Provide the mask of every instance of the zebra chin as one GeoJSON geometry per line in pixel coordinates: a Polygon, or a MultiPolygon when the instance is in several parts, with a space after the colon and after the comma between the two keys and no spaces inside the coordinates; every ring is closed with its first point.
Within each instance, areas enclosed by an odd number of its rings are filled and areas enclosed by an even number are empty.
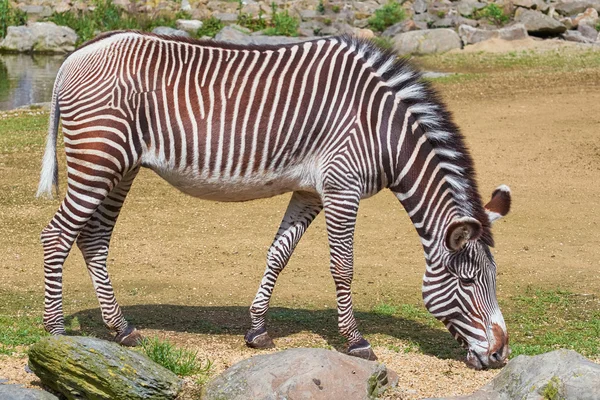
{"type": "Polygon", "coordinates": [[[479,325],[480,334],[471,331],[470,340],[457,330],[451,322],[445,324],[447,328],[454,337],[467,352],[465,362],[468,367],[478,370],[501,368],[506,365],[510,351],[508,335],[503,324],[493,323],[489,325],[484,334],[484,329],[479,325]]]}

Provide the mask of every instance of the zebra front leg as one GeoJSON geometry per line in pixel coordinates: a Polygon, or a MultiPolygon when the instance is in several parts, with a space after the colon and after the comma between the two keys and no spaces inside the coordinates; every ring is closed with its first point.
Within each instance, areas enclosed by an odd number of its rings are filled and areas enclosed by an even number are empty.
{"type": "Polygon", "coordinates": [[[114,226],[118,217],[124,201],[139,170],[139,166],[128,173],[119,184],[115,187],[98,208],[81,232],[77,240],[77,244],[83,254],[99,303],[104,323],[110,329],[116,331],[115,341],[126,346],[136,346],[142,338],[139,332],[126,321],[116,300],[113,288],[109,278],[106,262],[108,257],[109,245],[114,226]]]}
{"type": "Polygon", "coordinates": [[[352,191],[337,191],[333,193],[327,193],[323,196],[323,200],[330,250],[330,270],[336,286],[338,321],[339,332],[348,340],[348,354],[369,360],[376,360],[377,358],[367,340],[363,338],[357,327],[357,322],[354,316],[352,303],[351,286],[353,275],[353,243],[356,220],[360,199],[359,193],[352,191]]]}
{"type": "Polygon", "coordinates": [[[284,268],[303,234],[322,209],[322,204],[320,199],[317,195],[306,192],[294,192],[276,235],[267,255],[267,265],[257,293],[250,310],[252,324],[250,329],[245,336],[246,345],[253,348],[267,348],[275,346],[266,329],[265,316],[269,307],[269,303],[278,275],[284,268]]]}

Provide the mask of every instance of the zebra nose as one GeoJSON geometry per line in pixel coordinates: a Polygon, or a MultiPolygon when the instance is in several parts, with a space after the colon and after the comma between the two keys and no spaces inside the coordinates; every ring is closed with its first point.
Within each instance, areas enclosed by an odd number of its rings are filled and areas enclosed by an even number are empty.
{"type": "Polygon", "coordinates": [[[503,348],[498,351],[495,352],[490,355],[490,358],[493,363],[501,363],[503,360],[502,352],[503,348]]]}

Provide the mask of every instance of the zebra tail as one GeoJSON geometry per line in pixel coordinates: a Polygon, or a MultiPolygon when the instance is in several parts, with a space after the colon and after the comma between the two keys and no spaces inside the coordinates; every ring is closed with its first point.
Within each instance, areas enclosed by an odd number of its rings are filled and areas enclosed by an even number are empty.
{"type": "Polygon", "coordinates": [[[53,198],[52,187],[54,187],[58,196],[58,166],[56,150],[58,129],[60,113],[58,105],[58,99],[57,88],[59,79],[57,78],[53,91],[48,132],[47,136],[45,152],[43,157],[41,174],[36,197],[40,197],[53,198]]]}

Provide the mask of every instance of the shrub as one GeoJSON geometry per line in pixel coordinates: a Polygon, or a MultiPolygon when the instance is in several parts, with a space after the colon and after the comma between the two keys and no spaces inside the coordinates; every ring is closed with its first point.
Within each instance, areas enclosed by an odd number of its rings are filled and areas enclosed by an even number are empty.
{"type": "Polygon", "coordinates": [[[207,374],[212,366],[211,362],[208,360],[206,366],[203,366],[201,361],[197,358],[197,353],[186,349],[178,348],[168,341],[164,341],[155,337],[148,339],[144,339],[141,343],[143,351],[149,358],[158,364],[168,369],[177,375],[182,377],[199,374],[207,374]]]}
{"type": "Polygon", "coordinates": [[[379,9],[375,11],[375,13],[368,21],[369,27],[374,31],[382,32],[387,28],[405,19],[405,12],[400,3],[394,1],[390,1],[379,9]]]}
{"type": "Polygon", "coordinates": [[[254,18],[249,14],[241,12],[243,5],[242,0],[238,0],[238,11],[237,24],[248,29],[253,32],[257,31],[261,31],[267,27],[267,22],[263,18],[263,12],[262,8],[259,9],[259,13],[258,18],[254,18]]]}
{"type": "Polygon", "coordinates": [[[479,10],[475,11],[474,16],[475,19],[486,19],[490,22],[498,26],[501,26],[505,24],[509,21],[510,17],[504,13],[503,9],[496,4],[492,3],[479,10]]]}
{"type": "Polygon", "coordinates": [[[289,15],[287,9],[282,12],[277,12],[277,8],[274,2],[271,3],[272,14],[270,27],[264,30],[264,35],[275,36],[298,36],[299,20],[289,15]]]}
{"type": "Polygon", "coordinates": [[[316,8],[316,11],[320,13],[320,14],[324,14],[326,10],[324,5],[323,0],[319,0],[319,2],[316,8]]]}
{"type": "Polygon", "coordinates": [[[27,14],[18,8],[14,8],[9,4],[9,0],[0,0],[0,38],[4,38],[6,35],[8,26],[13,26],[24,25],[27,21],[27,14]]]}
{"type": "Polygon", "coordinates": [[[206,36],[213,37],[224,27],[224,24],[218,19],[214,17],[210,17],[210,18],[203,20],[203,24],[201,28],[197,32],[197,36],[200,37],[206,36]]]}

